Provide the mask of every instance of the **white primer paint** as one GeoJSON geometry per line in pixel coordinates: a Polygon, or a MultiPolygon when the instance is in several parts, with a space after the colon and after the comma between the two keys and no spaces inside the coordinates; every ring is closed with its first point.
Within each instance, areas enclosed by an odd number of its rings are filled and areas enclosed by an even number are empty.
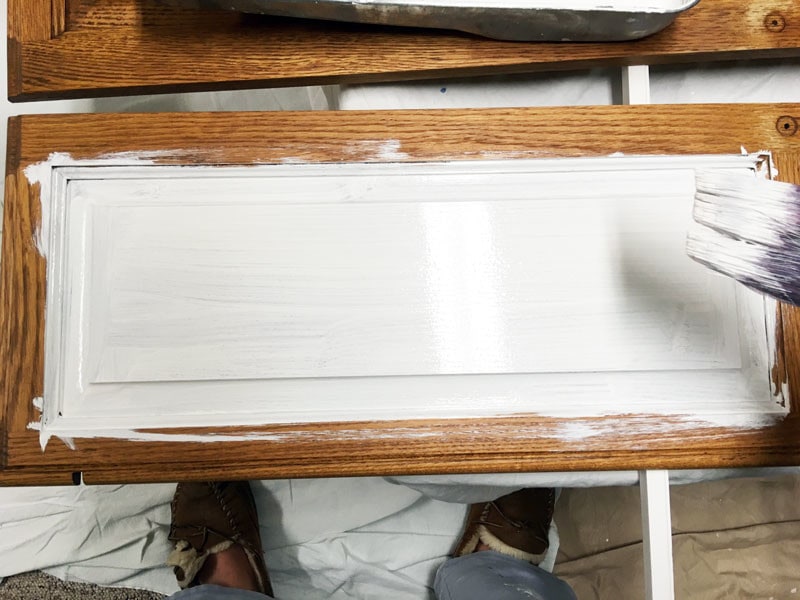
{"type": "MultiPolygon", "coordinates": [[[[174,156],[177,152],[166,150],[105,153],[90,159],[75,159],[69,153],[59,152],[51,152],[47,160],[28,165],[23,171],[29,185],[39,185],[40,209],[41,220],[34,235],[34,244],[41,255],[47,259],[52,234],[50,227],[53,217],[51,210],[54,193],[64,193],[65,180],[56,176],[58,169],[66,167],[88,167],[101,165],[107,167],[114,165],[129,167],[153,165],[157,159],[174,156]],[[53,190],[59,184],[63,185],[60,190],[53,190]]],[[[47,423],[48,415],[52,410],[45,410],[42,400],[41,407],[43,425],[47,423]]],[[[40,436],[42,448],[46,446],[48,435],[43,432],[40,436]]],[[[66,444],[72,448],[72,442],[67,438],[63,438],[66,444]]],[[[47,305],[53,301],[48,294],[47,305]]],[[[35,407],[38,399],[34,399],[35,407]]]]}
{"type": "MultiPolygon", "coordinates": [[[[394,428],[388,432],[371,429],[350,429],[331,431],[272,433],[255,431],[238,434],[187,434],[169,433],[168,429],[159,432],[107,427],[79,429],[84,423],[69,422],[58,422],[54,427],[48,428],[47,439],[57,437],[73,450],[76,446],[73,438],[98,438],[123,439],[131,441],[201,442],[280,441],[296,441],[304,438],[311,439],[334,436],[341,440],[371,440],[380,439],[397,441],[439,437],[440,433],[404,428],[394,428]]],[[[689,416],[672,416],[669,423],[660,421],[637,427],[636,432],[642,435],[668,435],[673,436],[677,433],[695,431],[699,429],[732,428],[743,431],[760,429],[775,425],[786,415],[775,413],[754,413],[689,416]]],[[[591,424],[575,421],[565,421],[555,432],[543,431],[539,428],[520,427],[504,434],[507,439],[523,439],[546,438],[569,442],[580,442],[618,436],[620,430],[612,424],[591,424]]],[[[29,430],[42,431],[42,423],[33,422],[28,425],[29,430]]],[[[709,441],[720,439],[721,435],[708,432],[707,437],[709,441]]],[[[477,438],[483,432],[476,428],[474,434],[477,438]]],[[[41,448],[46,447],[46,440],[41,448]]]]}
{"type": "Polygon", "coordinates": [[[369,160],[384,162],[398,161],[408,159],[408,154],[401,151],[401,142],[398,140],[360,140],[351,142],[347,148],[349,154],[361,157],[365,155],[369,156],[369,160]]]}
{"type": "MultiPolygon", "coordinates": [[[[687,415],[692,425],[734,422],[736,427],[756,427],[787,412],[770,390],[771,351],[767,321],[775,306],[761,297],[742,296],[740,287],[701,268],[683,255],[683,236],[690,217],[694,168],[756,171],[759,156],[675,157],[490,161],[417,164],[274,165],[248,168],[135,166],[54,166],[49,226],[45,401],[41,436],[153,438],[137,429],[170,427],[537,414],[562,417],[638,414],[687,415]]],[[[593,435],[567,425],[564,439],[593,435]]]]}
{"type": "Polygon", "coordinates": [[[69,153],[57,152],[51,153],[47,160],[28,165],[24,170],[25,177],[31,185],[39,184],[40,188],[41,222],[35,237],[35,244],[40,254],[46,257],[49,243],[49,232],[48,227],[51,220],[50,209],[52,202],[52,182],[54,170],[61,167],[72,166],[90,166],[97,165],[108,166],[117,165],[129,167],[136,166],[152,165],[156,159],[171,156],[175,153],[171,151],[147,151],[145,152],[130,152],[106,153],[92,159],[74,159],[69,153]]]}

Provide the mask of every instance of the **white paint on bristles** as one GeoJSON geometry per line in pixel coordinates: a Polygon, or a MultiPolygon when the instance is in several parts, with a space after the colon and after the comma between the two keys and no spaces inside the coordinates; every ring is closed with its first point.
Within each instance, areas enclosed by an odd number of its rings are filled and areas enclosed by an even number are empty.
{"type": "Polygon", "coordinates": [[[790,240],[795,244],[800,243],[800,233],[797,216],[800,211],[800,186],[780,182],[754,178],[745,174],[734,173],[699,172],[696,177],[697,185],[693,215],[696,222],[736,238],[760,245],[781,248],[790,240]]]}
{"type": "MultiPolygon", "coordinates": [[[[684,254],[685,229],[691,217],[695,168],[754,173],[761,158],[751,155],[450,162],[446,163],[273,165],[245,168],[51,165],[48,223],[45,397],[41,436],[86,437],[223,441],[261,436],[176,436],[142,429],[437,418],[462,418],[530,414],[565,418],[658,413],[687,426],[757,428],[787,413],[769,383],[775,343],[767,324],[776,305],[692,262],[684,254]]],[[[608,434],[604,427],[566,422],[560,438],[570,440],[608,434]]],[[[394,157],[401,149],[390,141],[353,151],[394,157]]],[[[676,425],[665,422],[640,425],[664,434],[676,425]]],[[[43,166],[30,175],[46,180],[43,166]]]]}
{"type": "Polygon", "coordinates": [[[688,254],[699,262],[752,287],[786,302],[800,305],[800,186],[734,173],[699,172],[696,177],[697,189],[693,214],[696,224],[690,230],[687,243],[688,254]]]}

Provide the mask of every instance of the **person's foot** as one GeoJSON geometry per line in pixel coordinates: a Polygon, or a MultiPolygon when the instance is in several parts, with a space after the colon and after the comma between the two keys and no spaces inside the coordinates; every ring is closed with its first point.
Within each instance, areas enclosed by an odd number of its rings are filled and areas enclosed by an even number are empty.
{"type": "Polygon", "coordinates": [[[209,584],[252,591],[261,592],[260,583],[244,549],[237,544],[233,544],[227,549],[215,554],[209,554],[205,562],[195,578],[197,584],[209,584]]]}
{"type": "Polygon", "coordinates": [[[272,594],[259,532],[257,509],[248,482],[203,482],[199,483],[179,483],[172,504],[172,522],[169,539],[175,543],[175,548],[167,560],[167,565],[173,566],[180,588],[184,588],[202,584],[212,584],[255,591],[268,595],[272,594]]]}
{"type": "Polygon", "coordinates": [[[549,546],[549,530],[555,503],[555,490],[551,488],[528,488],[504,496],[494,501],[471,505],[464,530],[453,555],[457,557],[483,550],[492,550],[538,564],[544,557],[549,546]]]}

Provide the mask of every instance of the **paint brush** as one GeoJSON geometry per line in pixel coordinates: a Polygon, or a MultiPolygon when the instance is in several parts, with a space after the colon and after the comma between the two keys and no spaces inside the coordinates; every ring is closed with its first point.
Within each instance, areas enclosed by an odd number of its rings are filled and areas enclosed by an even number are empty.
{"type": "Polygon", "coordinates": [[[695,201],[693,215],[695,222],[688,233],[687,252],[693,259],[714,270],[731,277],[747,286],[791,304],[800,305],[800,186],[763,179],[740,173],[708,172],[697,172],[695,201]]]}

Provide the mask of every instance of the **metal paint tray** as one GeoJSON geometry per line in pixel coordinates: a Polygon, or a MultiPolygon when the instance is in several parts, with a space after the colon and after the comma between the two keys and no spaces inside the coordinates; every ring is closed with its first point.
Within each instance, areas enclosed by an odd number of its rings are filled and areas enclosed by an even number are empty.
{"type": "Polygon", "coordinates": [[[402,26],[453,29],[502,40],[525,41],[556,41],[589,42],[636,40],[655,33],[670,25],[679,14],[695,5],[700,0],[161,0],[166,4],[208,9],[229,9],[243,12],[327,20],[402,26]]]}

